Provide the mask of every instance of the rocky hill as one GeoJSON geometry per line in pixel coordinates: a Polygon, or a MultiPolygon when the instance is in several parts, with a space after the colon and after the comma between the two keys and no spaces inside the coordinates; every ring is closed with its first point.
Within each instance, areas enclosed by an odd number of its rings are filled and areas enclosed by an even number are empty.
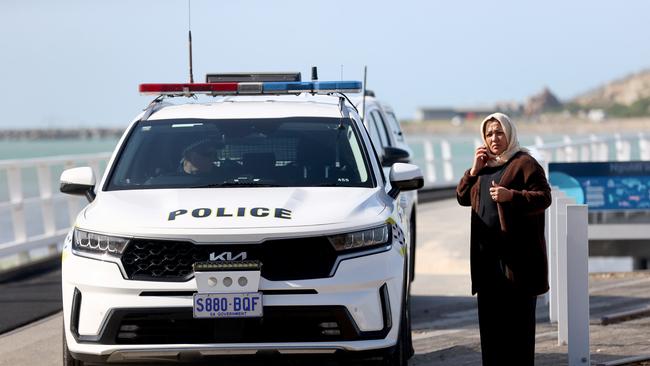
{"type": "Polygon", "coordinates": [[[583,107],[592,107],[608,108],[616,105],[623,106],[631,106],[640,101],[650,99],[650,69],[642,71],[611,82],[576,97],[571,102],[583,107]]]}
{"type": "Polygon", "coordinates": [[[524,107],[524,115],[529,116],[536,115],[542,112],[552,110],[556,110],[562,107],[562,104],[552,92],[546,86],[542,91],[528,98],[524,107]]]}

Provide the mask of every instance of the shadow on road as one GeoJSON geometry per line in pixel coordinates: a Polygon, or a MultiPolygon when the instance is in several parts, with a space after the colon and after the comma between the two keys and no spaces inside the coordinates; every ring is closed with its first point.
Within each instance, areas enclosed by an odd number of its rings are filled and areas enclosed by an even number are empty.
{"type": "Polygon", "coordinates": [[[476,298],[468,296],[464,297],[456,296],[433,296],[413,295],[411,298],[411,312],[412,323],[415,329],[425,325],[429,328],[434,327],[437,329],[445,329],[458,328],[458,322],[463,323],[470,323],[477,322],[476,298]],[[457,322],[450,322],[451,318],[457,320],[457,322]]]}
{"type": "Polygon", "coordinates": [[[62,307],[61,286],[61,274],[60,270],[43,273],[16,281],[0,284],[0,324],[0,334],[4,333],[43,318],[60,311],[62,307]]]}

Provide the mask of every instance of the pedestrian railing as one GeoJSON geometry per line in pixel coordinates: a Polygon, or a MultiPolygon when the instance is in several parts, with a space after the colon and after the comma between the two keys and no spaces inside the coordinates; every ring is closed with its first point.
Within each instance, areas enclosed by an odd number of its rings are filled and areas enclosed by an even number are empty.
{"type": "Polygon", "coordinates": [[[634,159],[643,160],[650,160],[650,138],[643,133],[625,135],[615,134],[612,136],[598,136],[592,135],[587,138],[574,140],[567,136],[564,137],[564,141],[546,144],[540,138],[536,139],[535,149],[540,153],[542,160],[549,162],[570,162],[629,161],[634,159]]]}
{"type": "Polygon", "coordinates": [[[65,169],[81,165],[91,166],[97,175],[102,172],[110,155],[109,153],[9,160],[0,160],[0,270],[27,264],[37,257],[41,257],[58,253],[63,239],[76,218],[85,198],[64,195],[59,192],[59,175],[65,169]]]}
{"type": "MultiPolygon", "coordinates": [[[[650,160],[650,136],[642,133],[637,134],[615,134],[611,136],[600,136],[592,135],[585,138],[577,139],[564,135],[562,141],[548,143],[540,136],[535,136],[532,144],[526,145],[541,163],[558,162],[615,161],[650,160]]],[[[423,137],[415,137],[408,140],[414,151],[413,163],[419,165],[422,170],[425,180],[425,187],[431,188],[444,186],[448,187],[455,185],[460,177],[471,165],[475,148],[483,143],[478,139],[457,139],[453,140],[445,139],[430,139],[423,137]],[[457,153],[457,145],[463,145],[463,153],[457,153]]]]}
{"type": "MultiPolygon", "coordinates": [[[[49,254],[57,252],[65,235],[85,201],[83,198],[59,194],[59,175],[64,169],[85,165],[91,166],[100,178],[110,153],[28,159],[0,160],[0,270],[32,261],[35,249],[49,254]]],[[[650,160],[650,139],[643,134],[632,134],[601,137],[591,136],[584,139],[573,139],[567,136],[561,142],[545,143],[541,137],[534,137],[534,144],[529,145],[534,155],[542,162],[607,161],[650,160]]],[[[471,165],[474,148],[482,143],[477,139],[466,140],[415,137],[408,140],[414,152],[413,162],[421,167],[425,180],[425,188],[450,187],[455,185],[462,174],[471,165]],[[464,153],[458,153],[460,143],[464,153]]]]}

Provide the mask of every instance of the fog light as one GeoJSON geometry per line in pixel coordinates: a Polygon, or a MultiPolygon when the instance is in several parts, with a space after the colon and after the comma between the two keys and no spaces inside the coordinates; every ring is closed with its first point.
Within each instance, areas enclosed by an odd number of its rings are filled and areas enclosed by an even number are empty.
{"type": "Polygon", "coordinates": [[[130,332],[137,331],[139,328],[139,326],[135,325],[123,325],[120,327],[120,331],[130,332]]]}
{"type": "Polygon", "coordinates": [[[340,330],[336,329],[325,329],[327,330],[322,330],[321,333],[323,335],[328,335],[332,336],[339,335],[341,334],[340,330]]]}
{"type": "Polygon", "coordinates": [[[121,332],[119,333],[118,334],[118,338],[127,339],[133,339],[137,337],[137,335],[136,333],[128,332],[121,332]]]}

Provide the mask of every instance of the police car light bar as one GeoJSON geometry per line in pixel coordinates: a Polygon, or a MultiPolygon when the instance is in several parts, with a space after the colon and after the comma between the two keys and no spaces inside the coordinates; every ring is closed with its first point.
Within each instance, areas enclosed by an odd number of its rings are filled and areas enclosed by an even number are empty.
{"type": "Polygon", "coordinates": [[[206,75],[206,83],[227,82],[298,82],[302,81],[300,72],[287,72],[281,73],[259,72],[253,73],[215,73],[206,75]]]}
{"type": "Polygon", "coordinates": [[[139,88],[140,94],[149,94],[175,96],[189,96],[195,94],[206,94],[215,96],[228,95],[266,95],[289,94],[311,93],[316,94],[326,94],[338,92],[349,93],[361,93],[362,85],[361,81],[312,81],[310,82],[232,82],[200,83],[140,84],[139,88]]]}

